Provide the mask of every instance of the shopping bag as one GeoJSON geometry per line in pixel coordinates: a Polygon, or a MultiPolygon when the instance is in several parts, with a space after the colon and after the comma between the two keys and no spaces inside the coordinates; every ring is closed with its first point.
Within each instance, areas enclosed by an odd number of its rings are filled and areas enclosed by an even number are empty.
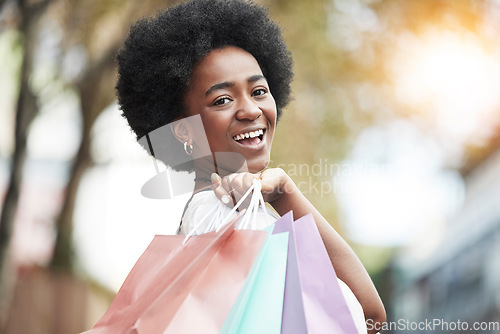
{"type": "MultiPolygon", "coordinates": [[[[266,237],[266,233],[259,231],[239,231],[235,230],[221,247],[212,260],[205,271],[182,304],[164,332],[166,334],[170,333],[174,334],[183,333],[189,334],[208,333],[218,333],[244,284],[248,275],[266,237]],[[196,314],[196,321],[193,321],[193,314],[196,314]]],[[[170,306],[171,300],[169,295],[165,294],[155,302],[155,308],[151,308],[150,311],[155,309],[159,312],[150,312],[149,317],[154,321],[155,316],[162,316],[162,310],[170,306]]],[[[145,329],[142,333],[153,333],[147,327],[137,326],[145,329]]]]}
{"type": "Polygon", "coordinates": [[[307,328],[304,309],[297,255],[296,243],[293,231],[293,216],[291,211],[284,215],[275,223],[275,227],[273,233],[289,232],[288,252],[286,274],[282,323],[282,329],[281,333],[298,334],[307,333],[307,328]]]}
{"type": "MultiPolygon", "coordinates": [[[[241,334],[251,333],[268,334],[275,334],[280,333],[283,305],[283,297],[285,284],[286,266],[288,247],[288,233],[279,233],[281,234],[270,235],[267,240],[247,279],[244,287],[235,303],[220,332],[222,334],[236,333],[241,334]]],[[[241,230],[241,232],[247,233],[251,230],[241,230]]],[[[272,225],[267,231],[272,232],[272,225]]]]}
{"type": "Polygon", "coordinates": [[[131,271],[105,315],[101,318],[94,328],[86,333],[200,333],[199,328],[203,328],[203,333],[217,333],[221,327],[239,293],[268,233],[260,231],[250,231],[243,233],[234,230],[234,224],[238,217],[218,232],[214,232],[192,237],[181,247],[185,236],[156,236],[131,271]],[[196,321],[192,322],[193,311],[196,316],[196,321]]]}
{"type": "Polygon", "coordinates": [[[352,334],[358,332],[337,280],[337,277],[312,215],[309,214],[293,222],[292,212],[289,212],[276,222],[273,233],[289,232],[289,240],[282,323],[282,333],[290,334],[321,333],[352,334]]]}

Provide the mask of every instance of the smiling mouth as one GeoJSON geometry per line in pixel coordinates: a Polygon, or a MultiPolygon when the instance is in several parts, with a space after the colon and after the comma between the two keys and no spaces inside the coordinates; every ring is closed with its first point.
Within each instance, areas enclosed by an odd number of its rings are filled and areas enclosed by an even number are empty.
{"type": "Polygon", "coordinates": [[[236,135],[233,138],[236,142],[242,145],[248,146],[252,146],[260,144],[262,141],[266,130],[264,129],[259,129],[261,130],[252,131],[236,135]]]}

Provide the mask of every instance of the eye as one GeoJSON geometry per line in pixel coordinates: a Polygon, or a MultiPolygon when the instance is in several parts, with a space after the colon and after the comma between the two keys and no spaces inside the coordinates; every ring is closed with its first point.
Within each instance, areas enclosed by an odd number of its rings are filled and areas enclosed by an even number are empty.
{"type": "Polygon", "coordinates": [[[256,90],[252,92],[252,96],[261,96],[267,94],[267,89],[263,88],[260,88],[256,89],[256,90]]]}
{"type": "Polygon", "coordinates": [[[213,104],[216,105],[224,105],[232,101],[231,100],[229,97],[222,97],[217,99],[216,99],[213,104]]]}

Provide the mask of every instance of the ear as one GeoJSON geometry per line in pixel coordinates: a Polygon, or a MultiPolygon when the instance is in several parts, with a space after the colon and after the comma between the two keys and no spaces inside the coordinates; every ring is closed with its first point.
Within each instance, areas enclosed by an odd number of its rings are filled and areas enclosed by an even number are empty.
{"type": "Polygon", "coordinates": [[[178,141],[182,143],[187,142],[188,145],[192,145],[193,141],[193,136],[192,129],[190,125],[187,121],[181,119],[171,126],[171,128],[172,132],[178,141]]]}

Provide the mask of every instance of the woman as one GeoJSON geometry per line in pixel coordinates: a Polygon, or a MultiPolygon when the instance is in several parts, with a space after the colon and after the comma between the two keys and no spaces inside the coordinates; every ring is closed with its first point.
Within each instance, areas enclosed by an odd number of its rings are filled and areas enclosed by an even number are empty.
{"type": "Polygon", "coordinates": [[[345,282],[361,305],[365,319],[374,323],[385,321],[385,312],[377,292],[362,264],[347,244],[298,189],[291,178],[282,169],[266,168],[270,160],[270,152],[277,120],[290,99],[290,83],[293,77],[291,56],[283,41],[279,27],[269,19],[264,9],[250,2],[235,1],[194,0],[171,8],[151,19],[143,19],[133,26],[123,48],[118,55],[119,75],[117,90],[121,110],[138,138],[147,138],[149,152],[158,155],[159,150],[163,161],[174,169],[194,171],[196,176],[195,193],[186,208],[180,232],[187,233],[202,216],[219,201],[231,205],[245,193],[256,177],[261,180],[264,199],[281,215],[293,209],[295,219],[312,212],[338,277],[345,282]],[[168,145],[161,143],[153,148],[148,134],[166,125],[172,140],[168,145]],[[200,134],[188,120],[201,118],[205,134],[200,134]],[[232,154],[243,157],[242,162],[235,165],[232,154]],[[207,140],[211,154],[203,151],[207,140]],[[186,160],[178,157],[194,157],[186,160]]]}

